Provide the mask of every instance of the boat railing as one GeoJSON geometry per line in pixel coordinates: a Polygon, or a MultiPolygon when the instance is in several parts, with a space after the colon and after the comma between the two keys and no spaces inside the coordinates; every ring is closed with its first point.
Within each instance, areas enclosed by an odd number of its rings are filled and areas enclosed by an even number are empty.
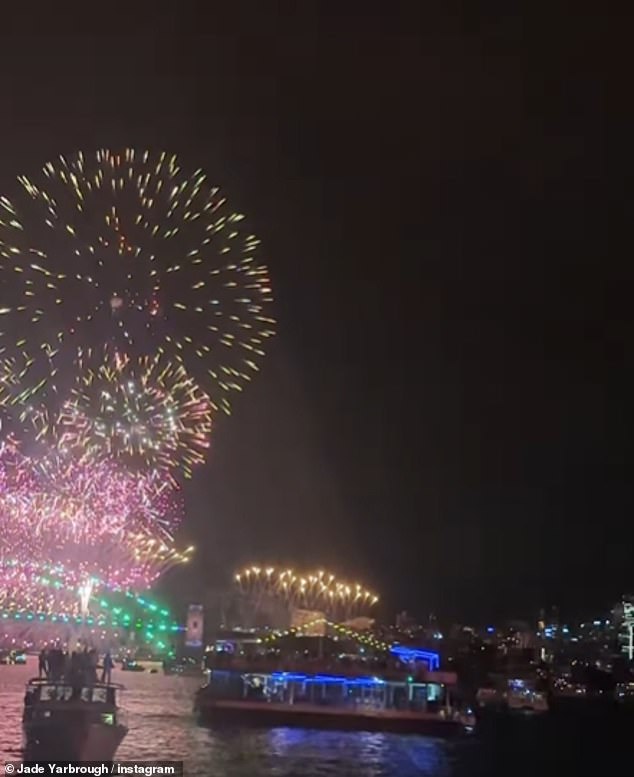
{"type": "Polygon", "coordinates": [[[73,678],[68,678],[62,677],[55,679],[40,677],[36,677],[28,680],[27,684],[27,688],[39,688],[48,686],[63,687],[72,687],[74,686],[83,688],[102,689],[125,690],[125,686],[119,683],[95,681],[96,682],[78,682],[73,678]]]}
{"type": "Polygon", "coordinates": [[[214,656],[209,658],[206,663],[207,669],[257,673],[286,672],[301,672],[322,674],[333,673],[353,677],[358,677],[370,675],[377,675],[387,680],[404,681],[411,677],[413,681],[425,682],[428,674],[426,670],[422,669],[414,671],[399,664],[386,662],[370,663],[360,662],[355,664],[335,660],[331,661],[321,659],[252,657],[225,657],[218,658],[214,656]]]}

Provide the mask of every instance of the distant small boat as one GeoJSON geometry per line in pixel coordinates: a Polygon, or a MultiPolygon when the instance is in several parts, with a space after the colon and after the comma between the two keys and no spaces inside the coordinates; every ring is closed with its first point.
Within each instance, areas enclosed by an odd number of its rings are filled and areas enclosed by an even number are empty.
{"type": "Polygon", "coordinates": [[[163,671],[165,675],[176,675],[201,678],[203,676],[203,672],[201,662],[190,658],[168,660],[163,663],[163,671]]]}
{"type": "Polygon", "coordinates": [[[25,665],[27,661],[26,654],[23,650],[14,650],[6,651],[0,651],[0,664],[7,665],[25,665]]]}
{"type": "Polygon", "coordinates": [[[122,661],[121,667],[122,671],[141,672],[145,672],[145,667],[141,664],[134,660],[128,659],[122,661]]]}
{"type": "Polygon", "coordinates": [[[98,683],[82,686],[72,686],[63,680],[53,681],[36,678],[28,682],[24,701],[23,724],[25,758],[35,760],[91,761],[111,761],[129,729],[120,721],[120,712],[116,702],[116,693],[124,688],[119,685],[98,683]]]}
{"type": "Polygon", "coordinates": [[[549,704],[546,694],[536,690],[532,682],[524,679],[508,679],[505,688],[483,687],[479,689],[476,695],[476,702],[480,715],[491,713],[543,713],[549,711],[549,704]]]}
{"type": "Polygon", "coordinates": [[[549,707],[548,701],[545,694],[531,690],[525,690],[527,691],[510,693],[507,696],[507,702],[509,711],[519,711],[527,713],[541,713],[548,712],[549,707]]]}
{"type": "Polygon", "coordinates": [[[615,694],[616,700],[620,703],[631,705],[634,703],[634,683],[629,682],[627,683],[620,683],[616,685],[615,694]]]}

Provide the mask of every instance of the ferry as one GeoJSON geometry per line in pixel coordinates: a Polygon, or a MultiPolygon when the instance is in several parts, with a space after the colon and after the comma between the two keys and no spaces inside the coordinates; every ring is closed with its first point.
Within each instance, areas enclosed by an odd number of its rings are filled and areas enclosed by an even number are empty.
{"type": "Polygon", "coordinates": [[[200,724],[215,726],[295,727],[342,730],[379,731],[406,734],[419,734],[440,737],[456,737],[471,732],[476,724],[471,710],[459,711],[451,707],[446,689],[444,695],[439,684],[404,679],[390,680],[375,676],[308,674],[295,672],[239,673],[222,670],[210,670],[207,684],[200,688],[195,696],[194,709],[200,724]]]}
{"type": "Polygon", "coordinates": [[[451,693],[458,680],[455,672],[440,671],[440,657],[438,652],[421,647],[382,642],[367,631],[361,632],[347,624],[332,623],[321,616],[314,620],[293,626],[282,632],[221,633],[207,649],[204,662],[208,681],[195,694],[194,710],[200,724],[214,727],[227,726],[290,727],[399,733],[451,737],[470,733],[476,724],[472,709],[459,709],[452,704],[451,693]]]}
{"type": "Polygon", "coordinates": [[[124,686],[111,683],[97,683],[71,686],[65,681],[34,678],[27,683],[24,702],[23,725],[25,756],[34,760],[91,761],[111,761],[128,731],[121,719],[121,713],[116,702],[116,695],[124,686]]]}

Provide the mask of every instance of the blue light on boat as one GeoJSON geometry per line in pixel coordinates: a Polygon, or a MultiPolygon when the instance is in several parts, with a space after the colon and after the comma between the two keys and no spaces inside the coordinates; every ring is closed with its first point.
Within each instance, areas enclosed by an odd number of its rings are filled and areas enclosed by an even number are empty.
{"type": "Polygon", "coordinates": [[[271,675],[271,678],[276,681],[328,684],[344,684],[354,686],[377,686],[386,684],[383,679],[376,677],[350,677],[330,675],[310,675],[295,673],[276,672],[271,675]]]}
{"type": "Polygon", "coordinates": [[[439,654],[436,652],[402,646],[394,646],[390,648],[390,652],[407,662],[414,661],[425,661],[429,664],[429,669],[433,671],[439,669],[440,663],[439,654]]]}

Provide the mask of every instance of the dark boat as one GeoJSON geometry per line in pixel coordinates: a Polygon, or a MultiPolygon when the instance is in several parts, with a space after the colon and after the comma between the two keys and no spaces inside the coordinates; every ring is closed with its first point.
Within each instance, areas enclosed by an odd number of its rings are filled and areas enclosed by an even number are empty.
{"type": "Polygon", "coordinates": [[[37,678],[29,681],[27,685],[24,704],[23,723],[25,757],[32,760],[95,761],[111,761],[128,730],[120,719],[120,711],[116,703],[116,695],[124,686],[113,684],[97,683],[81,686],[71,686],[63,680],[55,681],[37,678]]]}

